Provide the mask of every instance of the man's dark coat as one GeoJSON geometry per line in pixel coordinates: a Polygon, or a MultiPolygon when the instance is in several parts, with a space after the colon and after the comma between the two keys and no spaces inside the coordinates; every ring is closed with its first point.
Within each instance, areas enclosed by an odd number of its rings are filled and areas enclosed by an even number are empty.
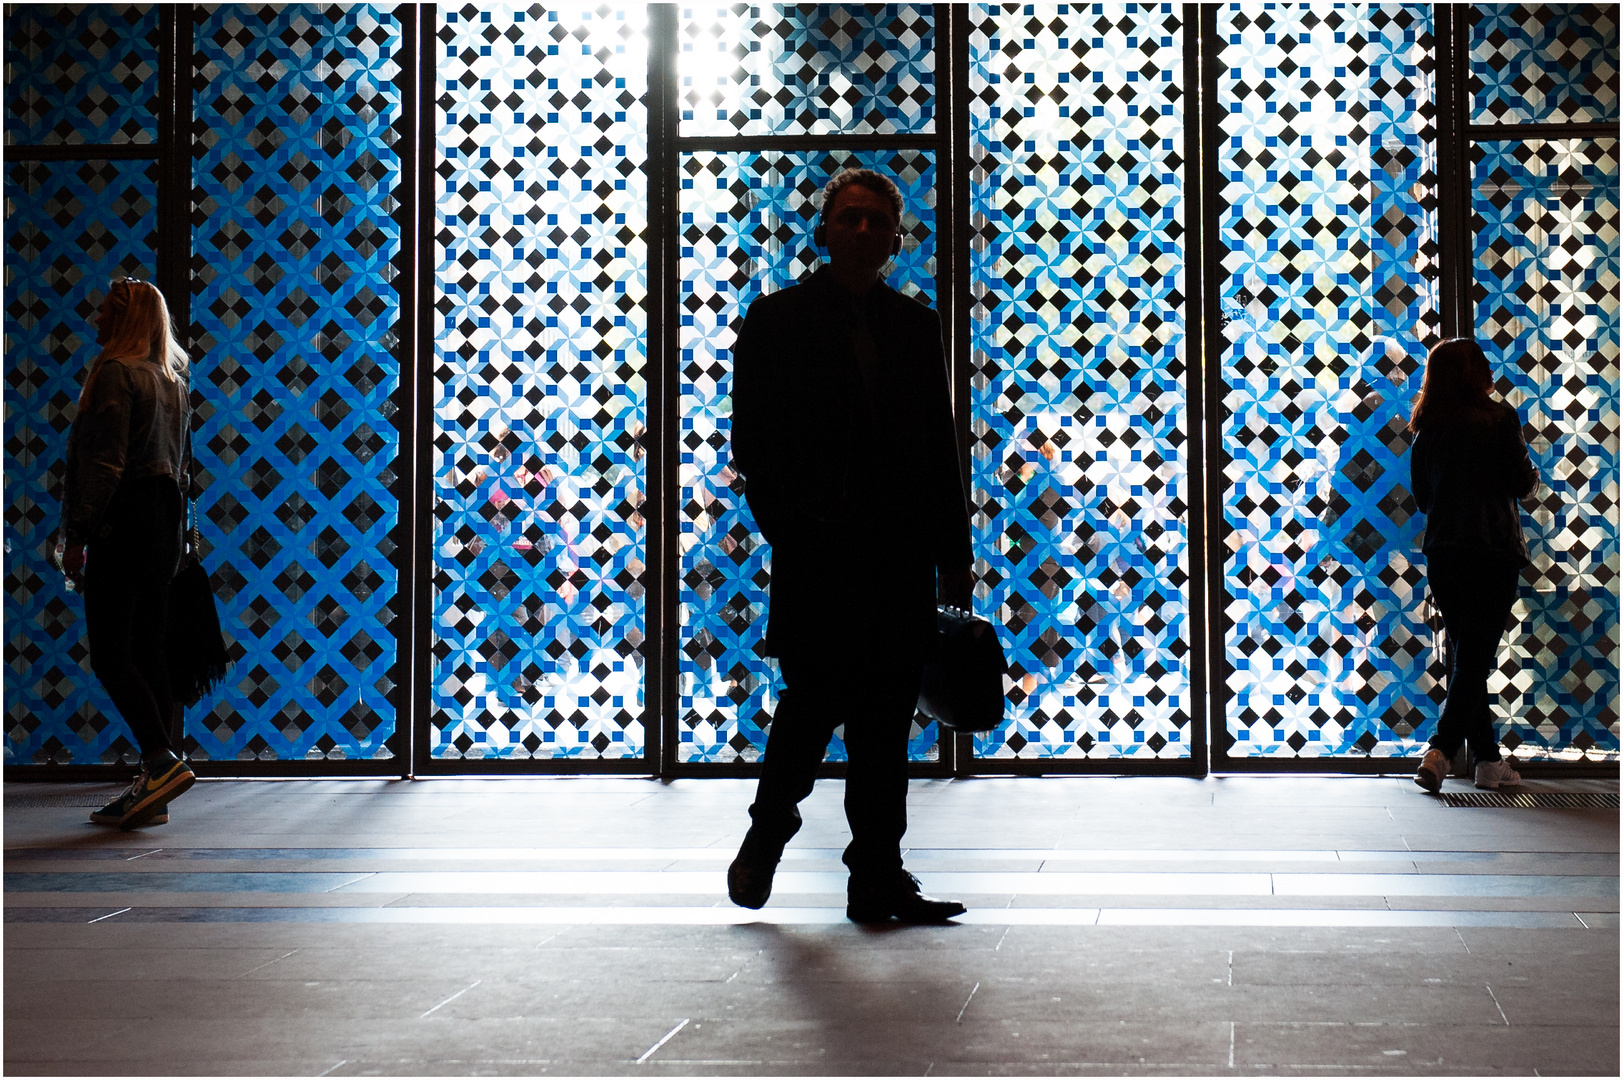
{"type": "Polygon", "coordinates": [[[926,645],[934,632],[935,570],[969,567],[971,555],[967,502],[960,473],[938,314],[880,282],[861,300],[852,299],[824,268],[802,283],[752,302],[734,346],[732,461],[746,481],[746,500],[773,554],[768,644],[772,656],[815,650],[863,631],[896,645],[926,645]],[[865,305],[874,361],[865,380],[852,337],[858,304],[865,305]]]}

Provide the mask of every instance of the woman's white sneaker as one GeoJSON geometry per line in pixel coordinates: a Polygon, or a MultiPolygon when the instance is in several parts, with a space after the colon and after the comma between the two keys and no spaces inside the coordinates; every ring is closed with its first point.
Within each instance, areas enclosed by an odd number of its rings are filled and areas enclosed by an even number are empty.
{"type": "Polygon", "coordinates": [[[1506,761],[1478,763],[1475,775],[1475,787],[1485,790],[1496,790],[1503,786],[1519,786],[1522,780],[1520,774],[1514,771],[1506,761]]]}

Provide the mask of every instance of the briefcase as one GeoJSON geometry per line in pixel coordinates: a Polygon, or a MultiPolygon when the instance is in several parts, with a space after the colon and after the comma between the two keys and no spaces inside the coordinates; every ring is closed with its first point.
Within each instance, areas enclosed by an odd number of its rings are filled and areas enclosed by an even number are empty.
{"type": "Polygon", "coordinates": [[[994,730],[1003,722],[1005,659],[994,625],[962,609],[938,606],[936,652],[926,667],[918,705],[920,712],[956,733],[984,732],[994,730]]]}

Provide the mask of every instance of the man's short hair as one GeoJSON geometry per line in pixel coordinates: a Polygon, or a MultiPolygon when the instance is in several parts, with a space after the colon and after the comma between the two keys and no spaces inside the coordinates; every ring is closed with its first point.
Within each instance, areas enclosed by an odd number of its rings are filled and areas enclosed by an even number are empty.
{"type": "Polygon", "coordinates": [[[899,227],[904,211],[904,202],[898,186],[888,177],[867,168],[849,168],[843,170],[830,179],[824,188],[822,205],[820,213],[822,221],[826,224],[829,211],[833,206],[839,192],[848,186],[855,185],[865,188],[887,199],[890,204],[899,227]]]}

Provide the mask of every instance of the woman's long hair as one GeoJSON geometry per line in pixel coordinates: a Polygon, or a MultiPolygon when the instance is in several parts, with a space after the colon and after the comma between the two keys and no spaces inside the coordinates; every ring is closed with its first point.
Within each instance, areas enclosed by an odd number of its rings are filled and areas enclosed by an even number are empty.
{"type": "Polygon", "coordinates": [[[1425,428],[1446,425],[1464,417],[1481,415],[1488,411],[1493,381],[1486,355],[1478,342],[1471,338],[1456,338],[1441,342],[1430,350],[1427,358],[1421,392],[1415,400],[1408,427],[1415,434],[1425,428]]]}
{"type": "Polygon", "coordinates": [[[174,332],[166,302],[160,291],[150,283],[134,279],[122,279],[111,284],[105,317],[113,324],[107,329],[107,341],[93,363],[92,372],[106,358],[149,359],[162,368],[171,382],[185,376],[189,360],[174,332]]]}

